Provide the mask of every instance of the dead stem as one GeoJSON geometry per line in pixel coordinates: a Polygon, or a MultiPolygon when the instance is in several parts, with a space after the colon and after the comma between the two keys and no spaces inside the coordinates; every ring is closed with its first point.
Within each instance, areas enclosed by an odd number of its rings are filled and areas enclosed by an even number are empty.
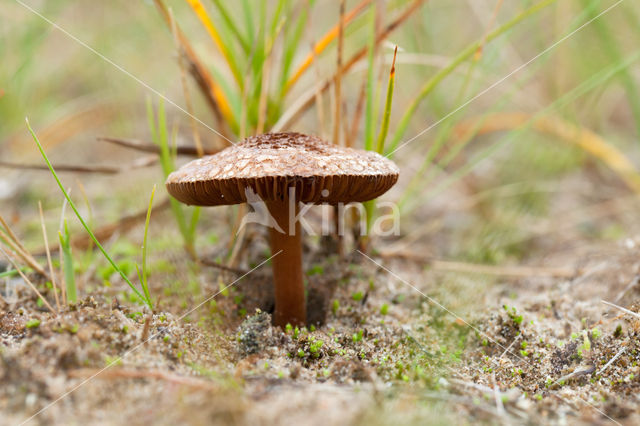
{"type": "MultiPolygon", "coordinates": [[[[127,148],[138,151],[160,154],[160,148],[156,145],[152,143],[148,143],[133,139],[118,138],[112,137],[97,137],[97,141],[101,141],[111,143],[127,148]]],[[[191,156],[195,157],[199,155],[196,147],[179,145],[175,147],[176,155],[191,156]]],[[[205,150],[202,152],[206,155],[212,155],[220,150],[210,150],[202,148],[205,150]]]]}
{"type": "Polygon", "coordinates": [[[478,46],[478,48],[474,56],[474,60],[479,61],[483,53],[484,47],[486,43],[487,37],[492,29],[496,20],[498,13],[502,6],[504,0],[497,0],[496,4],[494,8],[489,22],[485,29],[483,37],[481,41],[478,46]]]}
{"type": "Polygon", "coordinates": [[[605,304],[615,308],[621,311],[638,319],[640,319],[640,314],[637,313],[625,308],[610,302],[603,300],[600,301],[605,304]]]}
{"type": "MultiPolygon", "coordinates": [[[[128,165],[119,167],[109,166],[101,166],[59,165],[54,165],[55,171],[60,172],[86,173],[103,174],[116,174],[129,172],[133,169],[148,167],[158,163],[158,159],[155,155],[151,157],[144,157],[128,165]]],[[[32,170],[49,171],[49,166],[37,164],[11,163],[13,162],[0,161],[0,167],[15,169],[32,170]]]]}
{"type": "Polygon", "coordinates": [[[51,253],[49,247],[46,228],[41,201],[38,201],[39,213],[41,224],[43,236],[44,245],[46,249],[46,254],[49,271],[51,276],[50,277],[53,289],[57,310],[60,311],[60,305],[55,275],[53,268],[51,257],[51,253]]]}
{"type": "Polygon", "coordinates": [[[477,264],[454,261],[441,260],[428,256],[413,252],[401,251],[385,252],[379,254],[384,258],[402,258],[424,262],[434,270],[439,271],[458,272],[476,274],[507,276],[518,278],[533,277],[546,277],[573,278],[580,275],[581,271],[573,268],[553,267],[523,266],[498,266],[482,264],[477,264]]]}
{"type": "Polygon", "coordinates": [[[0,229],[0,240],[4,241],[13,251],[20,258],[26,263],[35,271],[44,277],[48,280],[50,280],[49,274],[41,267],[38,263],[22,246],[17,240],[15,241],[6,234],[0,229]]]}
{"type": "Polygon", "coordinates": [[[341,83],[342,75],[342,67],[344,40],[344,24],[345,0],[340,0],[340,9],[338,31],[338,37],[337,60],[336,72],[334,78],[334,114],[333,143],[340,145],[340,133],[342,97],[341,83]]]}
{"type": "Polygon", "coordinates": [[[219,269],[226,272],[230,272],[237,275],[243,275],[249,272],[246,270],[230,267],[217,262],[213,261],[203,258],[199,258],[199,262],[203,265],[219,269]]]}
{"type": "Polygon", "coordinates": [[[347,147],[353,147],[358,134],[359,126],[363,112],[365,103],[366,95],[366,82],[367,81],[363,80],[358,97],[358,99],[354,113],[351,128],[345,142],[347,147]]]}
{"type": "Polygon", "coordinates": [[[590,374],[594,372],[596,368],[593,365],[583,369],[576,368],[573,372],[561,377],[551,384],[548,388],[552,389],[559,384],[561,385],[565,383],[570,379],[574,377],[578,377],[578,376],[590,374]]]}
{"type": "Polygon", "coordinates": [[[178,63],[180,71],[180,76],[181,84],[185,101],[185,106],[188,113],[189,113],[191,126],[194,139],[195,147],[198,157],[202,157],[204,154],[204,150],[197,127],[197,123],[193,114],[193,108],[190,93],[188,89],[184,60],[184,55],[180,54],[181,49],[175,19],[173,14],[173,10],[169,7],[169,14],[170,26],[174,41],[175,47],[178,52],[178,63]]]}
{"type": "Polygon", "coordinates": [[[609,367],[626,351],[627,347],[625,346],[624,346],[598,371],[597,375],[600,375],[609,367]]]}
{"type": "MultiPolygon", "coordinates": [[[[186,59],[189,66],[189,70],[192,76],[200,88],[202,94],[205,98],[215,117],[217,122],[217,128],[223,136],[222,141],[223,147],[228,144],[225,138],[230,138],[230,133],[228,129],[227,122],[231,114],[230,107],[227,102],[220,87],[216,84],[213,78],[207,69],[200,61],[194,50],[190,44],[188,39],[176,24],[176,33],[181,45],[183,55],[186,59]]],[[[169,13],[162,0],[154,0],[155,5],[162,16],[166,24],[170,27],[171,23],[169,13]]]]}
{"type": "Polygon", "coordinates": [[[43,302],[48,309],[54,314],[58,314],[49,303],[42,295],[35,286],[22,271],[21,269],[8,254],[1,246],[0,251],[7,259],[23,279],[43,302]]]}
{"type": "Polygon", "coordinates": [[[314,61],[320,53],[326,49],[330,42],[339,36],[345,24],[347,24],[360,14],[371,2],[373,0],[363,0],[357,5],[345,16],[343,6],[341,6],[341,22],[334,26],[316,43],[312,47],[311,51],[293,75],[286,84],[285,90],[288,92],[291,88],[314,61]]]}
{"type": "Polygon", "coordinates": [[[86,377],[108,379],[154,379],[166,381],[176,384],[204,389],[213,390],[217,389],[217,387],[206,381],[189,377],[186,377],[175,374],[169,373],[159,370],[139,370],[119,368],[112,368],[107,370],[91,369],[78,369],[69,371],[69,376],[73,377],[82,378],[86,377]]]}

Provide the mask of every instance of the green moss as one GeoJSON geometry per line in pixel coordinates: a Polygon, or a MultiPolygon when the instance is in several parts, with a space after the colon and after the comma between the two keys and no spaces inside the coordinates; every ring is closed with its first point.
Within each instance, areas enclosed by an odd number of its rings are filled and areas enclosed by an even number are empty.
{"type": "Polygon", "coordinates": [[[28,321],[27,321],[26,325],[25,323],[26,328],[32,329],[33,328],[38,328],[41,323],[42,322],[38,319],[32,319],[28,321]]]}
{"type": "Polygon", "coordinates": [[[383,304],[380,309],[380,314],[384,316],[385,316],[388,314],[389,310],[389,306],[387,303],[383,303],[383,304]]]}
{"type": "Polygon", "coordinates": [[[338,310],[340,306],[339,301],[336,299],[335,299],[332,304],[332,308],[331,308],[333,315],[336,315],[338,310]]]}

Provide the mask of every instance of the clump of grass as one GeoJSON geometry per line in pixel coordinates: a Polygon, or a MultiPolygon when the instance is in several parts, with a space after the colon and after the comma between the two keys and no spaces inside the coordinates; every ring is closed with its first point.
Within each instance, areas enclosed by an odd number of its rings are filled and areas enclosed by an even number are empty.
{"type": "MultiPolygon", "coordinates": [[[[172,150],[169,144],[169,138],[163,100],[159,101],[156,114],[150,100],[147,100],[147,114],[153,142],[160,148],[160,162],[165,180],[170,173],[175,170],[175,161],[176,155],[175,148],[172,150]]],[[[200,207],[191,208],[191,213],[189,217],[187,214],[188,207],[186,207],[173,198],[170,198],[170,202],[171,210],[183,240],[184,247],[188,254],[194,259],[197,257],[195,247],[197,224],[199,220],[200,212],[200,207]]]]}

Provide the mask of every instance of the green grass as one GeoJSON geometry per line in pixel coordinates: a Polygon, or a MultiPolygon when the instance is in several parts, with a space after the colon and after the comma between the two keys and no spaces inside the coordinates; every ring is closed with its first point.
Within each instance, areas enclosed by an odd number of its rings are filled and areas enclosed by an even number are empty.
{"type": "MultiPolygon", "coordinates": [[[[147,101],[147,112],[148,120],[153,142],[160,148],[160,162],[165,181],[169,174],[175,170],[175,161],[176,155],[175,151],[169,144],[169,133],[167,128],[164,102],[159,100],[156,114],[149,98],[147,101]]],[[[200,215],[200,208],[196,207],[190,208],[185,206],[171,196],[170,201],[171,210],[183,240],[184,247],[188,254],[194,258],[197,256],[195,250],[197,225],[200,215]]],[[[175,133],[172,137],[173,143],[173,147],[175,147],[175,133]]]]}
{"type": "Polygon", "coordinates": [[[93,242],[113,268],[117,271],[133,292],[151,309],[153,309],[152,300],[145,298],[118,266],[100,243],[87,223],[79,212],[75,204],[62,184],[56,172],[36,134],[30,125],[28,119],[25,119],[27,126],[36,144],[38,149],[65,198],[85,230],[93,242]]]}
{"type": "Polygon", "coordinates": [[[418,95],[412,100],[401,118],[386,154],[390,155],[396,150],[401,139],[405,133],[421,102],[429,96],[438,86],[443,80],[449,76],[462,64],[469,60],[483,43],[488,43],[507,32],[526,19],[556,1],[557,0],[543,0],[526,9],[507,22],[476,41],[470,44],[455,56],[453,60],[445,67],[431,77],[421,88],[418,95]]]}
{"type": "Polygon", "coordinates": [[[71,241],[67,219],[64,220],[63,230],[59,231],[59,235],[60,247],[62,252],[63,262],[63,270],[67,301],[74,304],[77,302],[77,290],[75,282],[74,262],[71,247],[71,241]]]}
{"type": "Polygon", "coordinates": [[[153,202],[156,187],[154,184],[151,194],[148,207],[145,221],[144,234],[142,248],[142,262],[141,271],[136,263],[136,268],[141,286],[147,300],[151,300],[151,297],[148,286],[148,278],[149,272],[147,268],[147,264],[148,230],[149,228],[153,202]]]}

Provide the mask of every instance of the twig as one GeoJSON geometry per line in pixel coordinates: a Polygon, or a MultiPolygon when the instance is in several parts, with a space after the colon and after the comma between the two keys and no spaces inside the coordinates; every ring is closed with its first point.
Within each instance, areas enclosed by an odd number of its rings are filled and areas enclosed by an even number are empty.
{"type": "Polygon", "coordinates": [[[54,314],[56,314],[56,312],[53,308],[48,302],[42,295],[35,286],[22,271],[18,266],[2,247],[0,247],[0,250],[3,254],[17,271],[23,279],[32,289],[43,302],[50,311],[54,314]]]}
{"type": "Polygon", "coordinates": [[[218,389],[217,387],[206,381],[189,377],[182,376],[165,372],[160,370],[139,370],[119,368],[113,369],[108,370],[88,369],[78,369],[69,371],[70,377],[99,377],[105,379],[129,378],[134,379],[155,379],[162,380],[181,385],[210,390],[218,389]]]}
{"type": "Polygon", "coordinates": [[[600,375],[611,365],[624,353],[627,348],[626,346],[620,349],[611,359],[600,369],[597,374],[600,375]]]}
{"type": "Polygon", "coordinates": [[[379,255],[384,258],[394,258],[392,257],[405,258],[411,260],[425,262],[434,270],[456,272],[505,276],[509,276],[519,278],[533,277],[537,276],[542,277],[546,277],[571,278],[581,274],[580,270],[570,268],[556,267],[520,266],[500,266],[451,261],[437,259],[414,252],[397,251],[395,252],[383,252],[379,255]]]}
{"type": "MultiPolygon", "coordinates": [[[[160,148],[155,144],[144,142],[134,139],[119,138],[111,137],[97,137],[97,141],[101,141],[111,143],[127,148],[139,151],[157,154],[160,154],[160,148]]],[[[177,155],[192,156],[199,156],[196,147],[179,145],[175,148],[177,155]]],[[[206,155],[210,155],[215,154],[219,150],[203,149],[203,153],[206,155]]]]}
{"type": "Polygon", "coordinates": [[[243,275],[247,273],[248,271],[236,268],[234,268],[224,265],[220,263],[203,258],[199,258],[199,262],[203,265],[213,267],[224,271],[233,273],[237,275],[243,275]]]}
{"type": "MultiPolygon", "coordinates": [[[[120,230],[125,231],[129,229],[139,222],[144,221],[146,218],[147,208],[141,211],[132,215],[124,216],[114,223],[108,224],[96,229],[93,233],[99,241],[108,240],[116,231],[120,230]]],[[[91,238],[85,235],[81,235],[71,240],[71,246],[78,248],[85,249],[91,245],[91,238]]],[[[153,208],[154,212],[162,211],[169,206],[169,200],[166,199],[153,208]]],[[[59,244],[53,244],[49,249],[53,252],[59,250],[59,244]]],[[[42,248],[36,252],[39,253],[43,253],[46,248],[42,248]]]]}
{"type": "Polygon", "coordinates": [[[41,202],[39,200],[38,205],[41,224],[43,235],[44,244],[46,249],[46,254],[49,270],[51,276],[50,277],[54,293],[57,310],[60,311],[60,306],[55,276],[51,259],[51,254],[49,248],[48,240],[44,218],[42,206],[41,202]]]}
{"type": "Polygon", "coordinates": [[[507,347],[496,361],[497,362],[504,357],[505,354],[510,351],[510,350],[514,345],[522,336],[522,335],[520,332],[514,339],[511,344],[507,347]]]}
{"type": "Polygon", "coordinates": [[[620,311],[625,312],[625,313],[635,317],[635,318],[640,319],[640,314],[634,312],[630,310],[610,302],[603,300],[600,301],[605,304],[620,310],[620,311]]]}
{"type": "MultiPolygon", "coordinates": [[[[64,165],[60,164],[54,165],[56,171],[64,172],[85,173],[108,174],[116,174],[130,171],[131,169],[147,167],[157,163],[157,156],[152,157],[142,158],[127,166],[116,167],[112,166],[102,166],[98,165],[94,166],[68,165],[64,165]]],[[[49,171],[47,165],[17,163],[2,161],[0,161],[0,167],[15,169],[36,170],[49,171]]]]}
{"type": "Polygon", "coordinates": [[[565,383],[571,378],[583,375],[590,374],[594,372],[596,368],[592,365],[585,369],[575,370],[571,373],[561,377],[554,382],[548,387],[550,388],[554,388],[557,384],[561,383],[565,383]]]}

